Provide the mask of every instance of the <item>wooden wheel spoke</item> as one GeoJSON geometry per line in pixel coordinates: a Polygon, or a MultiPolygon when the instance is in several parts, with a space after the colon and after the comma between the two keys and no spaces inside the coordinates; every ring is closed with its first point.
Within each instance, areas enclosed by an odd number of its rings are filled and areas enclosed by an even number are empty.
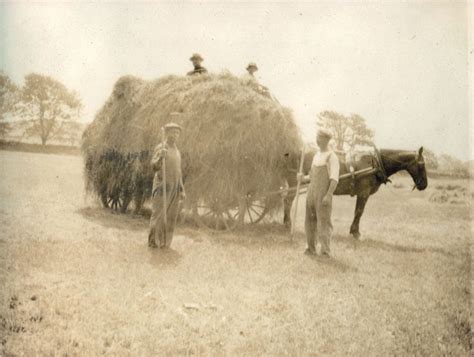
{"type": "Polygon", "coordinates": [[[250,209],[258,216],[259,216],[263,213],[262,212],[258,212],[253,206],[250,206],[250,209]]]}
{"type": "Polygon", "coordinates": [[[233,210],[229,210],[224,213],[227,215],[227,216],[229,220],[234,221],[236,219],[237,219],[239,213],[238,209],[237,211],[233,210]]]}
{"type": "Polygon", "coordinates": [[[230,227],[225,217],[223,216],[222,215],[222,220],[226,228],[226,229],[230,230],[230,227]]]}
{"type": "Polygon", "coordinates": [[[210,210],[209,211],[203,214],[202,217],[206,217],[210,215],[212,215],[215,213],[210,210]]]}
{"type": "Polygon", "coordinates": [[[244,212],[244,216],[248,216],[249,223],[251,224],[255,224],[259,222],[264,218],[268,211],[267,210],[266,202],[264,200],[258,199],[254,201],[252,201],[250,197],[245,200],[245,204],[243,208],[244,212]]]}
{"type": "Polygon", "coordinates": [[[201,225],[214,230],[230,230],[235,227],[236,218],[235,217],[239,214],[239,210],[234,207],[235,203],[230,203],[227,205],[223,202],[217,200],[209,202],[201,202],[195,206],[195,217],[197,222],[201,225]]]}
{"type": "Polygon", "coordinates": [[[216,216],[216,219],[214,221],[215,225],[215,229],[218,230],[219,228],[219,218],[218,220],[216,216]]]}
{"type": "Polygon", "coordinates": [[[254,223],[250,210],[250,208],[251,207],[247,206],[247,210],[249,218],[252,224],[253,223],[254,223]]]}

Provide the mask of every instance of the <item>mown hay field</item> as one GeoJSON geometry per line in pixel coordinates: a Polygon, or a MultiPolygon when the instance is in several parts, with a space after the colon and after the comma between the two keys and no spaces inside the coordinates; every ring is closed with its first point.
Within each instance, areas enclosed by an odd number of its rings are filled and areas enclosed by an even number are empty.
{"type": "Polygon", "coordinates": [[[304,199],[299,200],[298,233],[293,243],[285,230],[278,225],[270,224],[249,228],[237,233],[215,233],[188,226],[179,227],[170,252],[164,253],[147,248],[147,221],[143,217],[115,214],[100,208],[97,202],[85,197],[81,157],[0,151],[0,355],[97,355],[134,356],[159,355],[406,355],[470,355],[471,251],[470,205],[472,192],[468,191],[468,199],[442,203],[429,200],[437,190],[455,186],[468,188],[469,181],[439,179],[430,181],[430,187],[424,192],[412,191],[409,177],[395,177],[393,185],[385,186],[370,199],[360,227],[365,241],[356,242],[347,236],[355,202],[351,197],[335,197],[333,259],[326,262],[303,255],[305,245],[302,230],[304,199]]]}

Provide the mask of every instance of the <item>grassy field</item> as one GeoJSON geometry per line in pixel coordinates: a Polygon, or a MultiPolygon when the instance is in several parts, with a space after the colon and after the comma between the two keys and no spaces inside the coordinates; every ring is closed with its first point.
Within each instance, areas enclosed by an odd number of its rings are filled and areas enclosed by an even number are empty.
{"type": "Polygon", "coordinates": [[[141,217],[115,214],[101,208],[84,194],[81,157],[0,151],[0,355],[118,355],[122,356],[169,355],[426,355],[470,355],[471,255],[471,219],[469,205],[472,199],[468,181],[433,179],[425,192],[412,191],[409,177],[396,177],[392,185],[384,186],[370,200],[361,224],[364,241],[354,241],[348,234],[355,201],[349,197],[335,197],[333,257],[329,262],[303,255],[305,244],[303,232],[304,199],[299,200],[298,233],[293,243],[282,226],[271,224],[249,227],[239,233],[214,233],[189,226],[179,227],[171,251],[165,253],[147,248],[147,220],[141,217]],[[451,195],[457,199],[437,200],[440,193],[451,195]]]}

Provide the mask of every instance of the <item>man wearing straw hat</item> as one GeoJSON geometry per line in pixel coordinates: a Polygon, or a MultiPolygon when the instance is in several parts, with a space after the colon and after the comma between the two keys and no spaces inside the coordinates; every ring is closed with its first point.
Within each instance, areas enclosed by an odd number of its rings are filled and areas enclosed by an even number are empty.
{"type": "Polygon", "coordinates": [[[257,63],[252,62],[250,63],[249,63],[246,69],[248,73],[249,79],[250,77],[255,78],[254,74],[257,70],[258,72],[258,68],[256,64],[257,63]]]}
{"type": "Polygon", "coordinates": [[[153,248],[169,248],[173,238],[174,228],[179,211],[179,199],[185,197],[181,166],[181,155],[176,144],[182,129],[178,124],[173,123],[169,123],[164,126],[164,135],[163,142],[155,148],[151,163],[155,173],[153,182],[152,199],[152,214],[150,220],[150,229],[148,239],[149,246],[153,248]]]}
{"type": "Polygon", "coordinates": [[[270,93],[267,87],[264,86],[259,83],[254,73],[258,71],[258,68],[256,63],[252,62],[250,62],[246,68],[247,72],[244,76],[243,78],[249,85],[253,86],[256,91],[260,94],[273,99],[276,101],[276,100],[270,93]]]}
{"type": "Polygon", "coordinates": [[[196,53],[195,53],[190,57],[190,61],[193,63],[194,69],[186,74],[189,76],[201,74],[207,74],[208,72],[206,68],[205,68],[201,65],[204,60],[200,54],[196,53]]]}
{"type": "Polygon", "coordinates": [[[298,174],[300,179],[307,180],[309,178],[310,183],[308,188],[306,202],[305,228],[308,246],[304,254],[312,255],[316,255],[315,237],[317,242],[319,241],[321,245],[321,256],[324,258],[329,258],[330,250],[330,240],[333,228],[331,220],[333,194],[337,186],[339,178],[339,161],[336,155],[329,147],[329,143],[332,136],[328,130],[322,128],[318,130],[316,140],[320,151],[314,156],[309,177],[302,177],[302,174],[298,174]]]}

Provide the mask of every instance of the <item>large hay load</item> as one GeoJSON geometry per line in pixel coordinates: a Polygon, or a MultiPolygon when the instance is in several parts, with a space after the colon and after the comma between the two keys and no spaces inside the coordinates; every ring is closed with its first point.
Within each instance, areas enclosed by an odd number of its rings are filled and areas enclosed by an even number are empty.
{"type": "Polygon", "coordinates": [[[132,199],[139,210],[144,200],[150,196],[153,174],[149,161],[154,148],[161,140],[161,126],[170,121],[170,112],[181,112],[178,118],[172,118],[184,128],[178,144],[183,156],[183,170],[187,195],[187,207],[193,208],[194,212],[202,212],[197,208],[204,206],[210,209],[215,218],[220,218],[225,225],[236,216],[233,212],[240,206],[241,211],[243,199],[265,206],[265,212],[277,207],[279,200],[262,199],[267,191],[279,188],[287,171],[285,154],[295,154],[301,149],[302,142],[290,110],[258,92],[253,84],[227,73],[218,75],[188,76],[166,76],[154,81],[145,81],[129,76],[119,79],[110,97],[84,132],[82,149],[85,160],[86,189],[97,194],[104,205],[125,211],[132,199]]]}

